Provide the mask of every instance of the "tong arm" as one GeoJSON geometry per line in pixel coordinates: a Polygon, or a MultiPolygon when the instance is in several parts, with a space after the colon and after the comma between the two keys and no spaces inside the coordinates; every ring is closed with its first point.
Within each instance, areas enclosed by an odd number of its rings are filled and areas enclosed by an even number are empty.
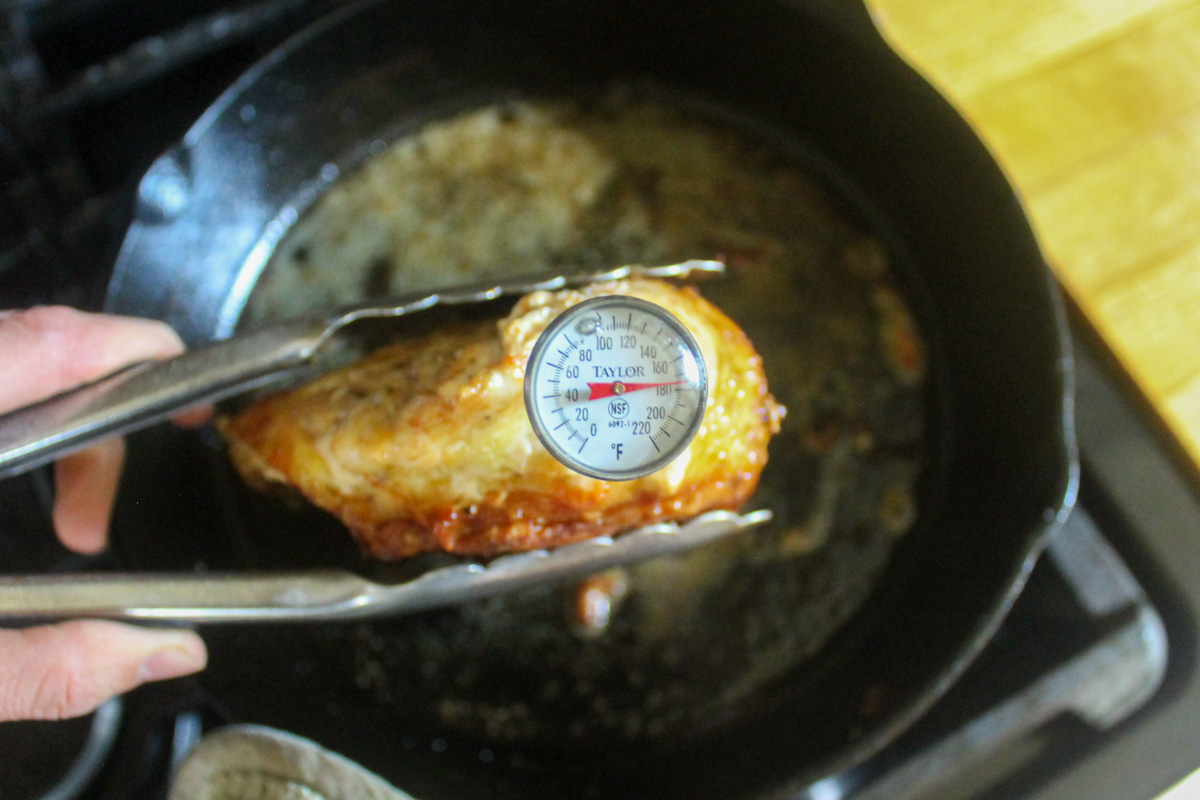
{"type": "Polygon", "coordinates": [[[365,319],[395,318],[437,306],[477,303],[540,290],[549,291],[633,277],[684,278],[702,274],[722,275],[725,265],[715,261],[690,261],[679,264],[652,267],[628,266],[598,272],[542,277],[534,276],[410,296],[383,304],[348,307],[328,317],[311,317],[275,325],[196,348],[171,359],[142,362],[30,406],[0,416],[0,479],[44,465],[102,438],[145,428],[189,407],[206,402],[213,402],[290,377],[292,370],[302,366],[343,327],[365,319]]]}
{"type": "Polygon", "coordinates": [[[102,438],[144,428],[189,407],[205,402],[213,402],[285,377],[289,369],[302,365],[322,342],[328,324],[322,319],[308,319],[270,328],[193,349],[171,359],[140,362],[85,385],[0,416],[0,479],[47,464],[102,438]]]}
{"type": "Polygon", "coordinates": [[[615,566],[687,551],[771,520],[770,510],[758,510],[742,515],[727,511],[708,512],[683,525],[664,523],[644,527],[616,537],[602,537],[554,549],[502,556],[486,564],[466,563],[436,569],[396,586],[375,583],[345,570],[321,570],[287,573],[210,574],[70,574],[0,578],[0,618],[36,619],[81,617],[188,622],[269,622],[339,620],[417,612],[590,574],[615,566]]]}

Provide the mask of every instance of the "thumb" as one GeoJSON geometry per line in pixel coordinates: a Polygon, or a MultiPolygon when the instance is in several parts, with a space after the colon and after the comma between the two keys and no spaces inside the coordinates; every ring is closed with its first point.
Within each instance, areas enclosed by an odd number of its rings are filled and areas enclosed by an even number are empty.
{"type": "Polygon", "coordinates": [[[21,719],[56,719],[87,714],[110,697],[130,690],[143,682],[181,676],[203,669],[207,658],[204,644],[196,634],[185,630],[151,630],[103,621],[74,621],[55,625],[16,630],[0,630],[0,722],[21,719]]]}
{"type": "Polygon", "coordinates": [[[31,403],[141,360],[173,356],[183,351],[183,344],[173,330],[163,323],[155,321],[83,312],[60,306],[48,306],[19,311],[0,311],[0,350],[4,355],[6,374],[19,375],[21,379],[0,381],[0,409],[7,410],[31,403]]]}

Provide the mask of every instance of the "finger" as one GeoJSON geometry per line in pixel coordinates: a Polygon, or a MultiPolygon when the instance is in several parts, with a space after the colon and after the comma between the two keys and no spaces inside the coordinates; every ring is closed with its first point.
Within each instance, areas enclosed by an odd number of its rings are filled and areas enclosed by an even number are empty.
{"type": "Polygon", "coordinates": [[[90,448],[64,457],[55,464],[56,493],[53,514],[54,527],[62,543],[72,550],[83,553],[96,553],[104,548],[108,524],[112,509],[124,454],[124,442],[120,439],[109,439],[90,448]]]}
{"type": "Polygon", "coordinates": [[[0,353],[10,374],[20,375],[22,380],[0,382],[0,412],[29,404],[81,383],[100,377],[128,364],[143,360],[169,357],[182,352],[183,346],[177,334],[167,325],[156,321],[83,312],[60,306],[47,306],[21,311],[0,312],[0,353]]]}
{"type": "Polygon", "coordinates": [[[190,408],[177,414],[171,418],[171,422],[184,427],[197,427],[208,421],[213,415],[213,406],[208,403],[190,408]]]}
{"type": "Polygon", "coordinates": [[[77,621],[21,630],[0,630],[0,722],[21,719],[57,719],[87,714],[110,697],[128,691],[144,682],[181,676],[203,669],[207,659],[204,643],[193,632],[182,630],[150,630],[103,621],[77,621]]]}
{"type": "MultiPolygon", "coordinates": [[[[89,554],[96,553],[104,548],[125,450],[122,439],[108,439],[90,448],[61,458],[55,465],[56,494],[53,515],[54,528],[63,544],[74,551],[89,554]]],[[[177,424],[195,426],[205,423],[213,412],[209,404],[187,410],[173,419],[177,424]]]]}

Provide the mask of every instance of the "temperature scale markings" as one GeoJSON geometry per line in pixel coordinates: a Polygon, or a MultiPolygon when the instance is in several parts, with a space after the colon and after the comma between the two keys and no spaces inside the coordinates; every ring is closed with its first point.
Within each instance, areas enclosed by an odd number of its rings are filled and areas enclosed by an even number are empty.
{"type": "MultiPolygon", "coordinates": [[[[612,348],[614,332],[636,333],[642,344],[643,361],[632,360],[634,364],[643,364],[648,347],[652,344],[658,345],[655,358],[661,353],[664,360],[635,367],[639,372],[656,366],[663,371],[653,379],[668,383],[658,384],[647,383],[643,388],[658,385],[660,393],[666,395],[668,385],[676,393],[671,405],[664,402],[657,412],[667,411],[657,429],[650,429],[648,423],[639,423],[632,428],[645,432],[645,438],[650,440],[656,455],[661,457],[677,450],[671,426],[676,424],[685,433],[689,424],[680,419],[680,414],[690,417],[689,405],[685,397],[694,399],[695,395],[683,395],[684,391],[697,391],[700,387],[687,385],[688,368],[682,365],[692,352],[681,352],[681,345],[688,345],[686,332],[680,333],[676,327],[663,318],[637,310],[640,321],[634,328],[634,311],[627,306],[614,308],[609,306],[603,310],[611,312],[606,326],[602,313],[592,313],[574,318],[570,324],[577,325],[579,319],[588,320],[588,327],[594,321],[594,327],[586,332],[583,325],[568,330],[565,320],[557,335],[553,336],[542,351],[540,376],[536,367],[529,374],[544,391],[543,395],[529,394],[548,402],[530,407],[531,415],[540,415],[535,424],[542,431],[553,431],[546,440],[555,442],[554,452],[561,455],[565,463],[584,465],[589,459],[582,458],[593,438],[599,438],[606,449],[611,441],[618,441],[629,435],[630,422],[613,422],[614,427],[627,429],[615,434],[617,439],[594,433],[590,436],[584,433],[589,426],[576,424],[581,411],[570,412],[578,407],[575,401],[586,400],[587,390],[574,388],[582,385],[581,381],[567,378],[567,364],[574,363],[575,352],[588,352],[589,338],[597,330],[606,335],[600,342],[612,348]],[[622,322],[616,315],[616,310],[624,310],[627,318],[622,322]],[[656,333],[651,336],[651,322],[660,323],[656,333]],[[576,449],[574,457],[569,455],[572,444],[576,449]],[[556,361],[549,358],[551,354],[560,357],[556,361]],[[580,339],[573,339],[569,333],[575,333],[580,339]]],[[[614,364],[620,364],[623,372],[625,366],[621,361],[621,354],[614,353],[596,360],[605,362],[610,370],[614,364]]],[[[637,462],[648,462],[655,458],[643,450],[637,453],[629,469],[637,469],[637,462]]],[[[637,341],[633,336],[623,336],[622,342],[637,341]]],[[[571,367],[572,373],[581,372],[587,367],[571,367]]],[[[642,440],[642,435],[633,437],[629,444],[642,440]]],[[[599,426],[592,424],[592,430],[597,430],[599,426]]],[[[621,458],[623,470],[626,458],[621,458]]],[[[612,449],[618,449],[620,445],[614,444],[612,449]]],[[[597,378],[602,370],[597,369],[597,378]]],[[[636,453],[627,453],[631,458],[636,453]]],[[[659,399],[666,402],[666,396],[659,399]]]]}

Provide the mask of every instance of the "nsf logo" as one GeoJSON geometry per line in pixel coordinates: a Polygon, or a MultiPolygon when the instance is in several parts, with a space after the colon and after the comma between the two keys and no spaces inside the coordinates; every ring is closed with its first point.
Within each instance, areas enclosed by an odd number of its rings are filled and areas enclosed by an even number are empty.
{"type": "Polygon", "coordinates": [[[615,398],[609,404],[608,409],[610,416],[616,419],[622,419],[627,416],[630,410],[630,404],[625,399],[619,398],[615,398]]]}

